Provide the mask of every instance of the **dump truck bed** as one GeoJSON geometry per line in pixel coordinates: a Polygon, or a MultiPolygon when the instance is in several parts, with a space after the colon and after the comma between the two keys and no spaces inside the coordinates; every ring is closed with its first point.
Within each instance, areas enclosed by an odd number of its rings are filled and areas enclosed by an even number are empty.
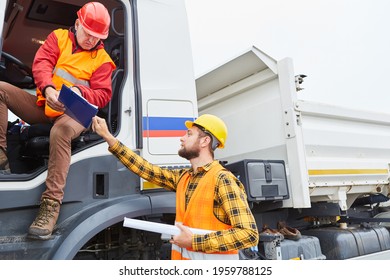
{"type": "Polygon", "coordinates": [[[285,161],[289,188],[290,198],[283,202],[283,207],[307,208],[314,202],[332,202],[340,204],[340,210],[347,210],[357,197],[371,193],[388,193],[388,185],[390,150],[390,115],[386,114],[339,107],[332,105],[299,100],[300,84],[295,80],[299,77],[294,72],[292,59],[286,58],[278,62],[254,46],[238,56],[200,77],[196,80],[199,110],[199,115],[206,113],[216,114],[226,122],[229,132],[226,148],[216,152],[217,158],[231,163],[246,159],[279,160],[285,161]]]}

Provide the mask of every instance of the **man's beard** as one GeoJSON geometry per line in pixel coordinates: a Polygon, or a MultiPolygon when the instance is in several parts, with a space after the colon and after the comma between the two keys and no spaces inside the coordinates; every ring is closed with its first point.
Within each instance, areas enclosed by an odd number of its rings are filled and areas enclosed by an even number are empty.
{"type": "Polygon", "coordinates": [[[200,153],[200,149],[198,147],[194,147],[190,150],[187,149],[183,147],[178,151],[178,155],[188,160],[199,157],[200,153]]]}

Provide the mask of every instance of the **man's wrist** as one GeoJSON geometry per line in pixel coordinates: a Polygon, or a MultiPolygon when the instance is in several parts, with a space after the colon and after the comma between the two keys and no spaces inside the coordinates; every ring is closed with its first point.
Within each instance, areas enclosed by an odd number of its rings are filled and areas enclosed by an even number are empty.
{"type": "Polygon", "coordinates": [[[117,142],[118,141],[113,135],[109,134],[110,135],[104,136],[103,137],[109,146],[109,147],[113,147],[117,142]]]}
{"type": "Polygon", "coordinates": [[[54,89],[55,91],[55,87],[52,85],[48,85],[44,87],[42,91],[41,91],[43,96],[46,98],[46,91],[50,88],[54,89]]]}

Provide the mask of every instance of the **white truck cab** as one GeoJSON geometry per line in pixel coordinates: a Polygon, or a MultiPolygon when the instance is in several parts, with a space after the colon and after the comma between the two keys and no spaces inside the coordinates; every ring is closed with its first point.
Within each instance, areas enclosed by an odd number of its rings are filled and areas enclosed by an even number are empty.
{"type": "MultiPolygon", "coordinates": [[[[37,212],[41,194],[45,188],[49,142],[48,133],[50,128],[29,124],[17,125],[21,120],[10,114],[8,136],[8,154],[12,175],[0,175],[0,259],[54,259],[87,258],[101,252],[107,256],[115,251],[119,254],[118,248],[112,251],[97,249],[92,255],[87,249],[92,243],[99,247],[101,237],[108,234],[118,235],[131,230],[123,229],[121,223],[125,216],[155,219],[161,221],[163,214],[169,223],[175,211],[174,194],[158,189],[131,173],[108,152],[106,143],[89,130],[72,143],[72,156],[58,228],[52,239],[47,242],[32,242],[26,238],[27,230],[37,212]]],[[[189,164],[177,155],[180,143],[179,139],[186,131],[184,121],[197,117],[197,104],[191,50],[185,6],[183,0],[151,1],[102,0],[111,15],[111,26],[109,36],[104,42],[105,48],[117,66],[112,78],[113,97],[109,105],[98,113],[107,120],[112,133],[123,143],[153,163],[168,166],[180,166],[189,164]]],[[[0,25],[2,32],[0,80],[14,84],[35,95],[35,87],[31,69],[35,53],[50,32],[58,28],[68,28],[74,24],[77,12],[87,1],[72,0],[58,1],[36,0],[10,0],[0,2],[0,25]]],[[[162,241],[157,239],[159,244],[144,246],[145,252],[133,251],[139,258],[146,258],[142,254],[150,254],[149,258],[159,258],[162,241]]],[[[128,253],[128,258],[137,258],[133,253],[128,253]]],[[[142,241],[148,243],[150,238],[142,241]]]]}

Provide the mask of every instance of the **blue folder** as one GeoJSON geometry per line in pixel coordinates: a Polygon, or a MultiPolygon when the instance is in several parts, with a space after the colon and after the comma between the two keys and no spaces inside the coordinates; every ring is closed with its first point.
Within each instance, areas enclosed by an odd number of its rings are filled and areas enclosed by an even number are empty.
{"type": "Polygon", "coordinates": [[[93,117],[97,114],[98,110],[97,106],[91,104],[84,98],[73,91],[69,87],[62,85],[59,96],[59,101],[63,103],[66,109],[65,113],[77,121],[87,129],[91,124],[93,117]]]}

